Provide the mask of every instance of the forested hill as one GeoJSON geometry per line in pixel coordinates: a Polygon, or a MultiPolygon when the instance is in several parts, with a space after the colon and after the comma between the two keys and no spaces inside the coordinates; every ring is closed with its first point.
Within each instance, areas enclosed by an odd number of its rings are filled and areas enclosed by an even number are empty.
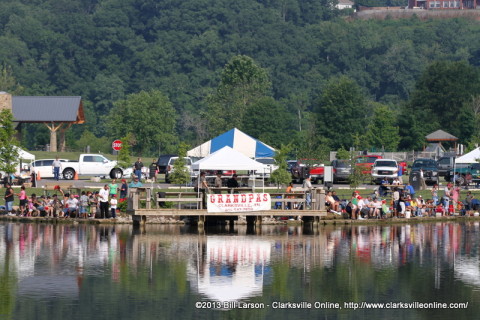
{"type": "MultiPolygon", "coordinates": [[[[68,138],[68,144],[82,149],[87,143],[98,149],[107,148],[112,138],[125,137],[130,131],[134,152],[148,155],[173,150],[180,140],[193,145],[235,126],[276,147],[293,141],[298,154],[323,153],[327,150],[342,147],[405,149],[420,148],[426,131],[441,128],[461,138],[465,144],[480,136],[473,99],[480,94],[480,82],[477,68],[480,62],[479,22],[458,19],[422,21],[417,19],[374,21],[347,21],[332,1],[324,0],[55,0],[5,0],[0,2],[0,57],[3,68],[0,90],[20,95],[81,95],[85,101],[87,124],[76,126],[68,138]]],[[[24,144],[28,147],[48,143],[48,132],[41,125],[30,125],[24,133],[24,144]]]]}

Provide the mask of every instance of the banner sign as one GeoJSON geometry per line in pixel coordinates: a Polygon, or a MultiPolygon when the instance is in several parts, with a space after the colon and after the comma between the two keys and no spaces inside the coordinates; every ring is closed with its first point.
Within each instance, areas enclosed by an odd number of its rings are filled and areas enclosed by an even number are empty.
{"type": "Polygon", "coordinates": [[[245,193],[243,194],[208,194],[207,212],[247,212],[267,210],[271,210],[271,201],[270,194],[266,193],[245,193]]]}

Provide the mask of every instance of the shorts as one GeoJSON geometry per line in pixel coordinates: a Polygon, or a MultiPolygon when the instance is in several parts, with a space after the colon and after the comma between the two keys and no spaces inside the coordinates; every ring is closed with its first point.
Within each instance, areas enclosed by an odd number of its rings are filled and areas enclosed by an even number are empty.
{"type": "Polygon", "coordinates": [[[27,199],[21,199],[19,205],[22,206],[26,206],[27,202],[27,199]]]}

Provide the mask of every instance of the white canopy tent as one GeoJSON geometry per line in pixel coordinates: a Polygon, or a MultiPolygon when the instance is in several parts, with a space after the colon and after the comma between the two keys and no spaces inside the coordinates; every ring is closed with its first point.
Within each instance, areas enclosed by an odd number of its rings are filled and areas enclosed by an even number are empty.
{"type": "Polygon", "coordinates": [[[196,162],[192,164],[192,169],[195,170],[254,170],[263,171],[265,166],[261,163],[249,158],[242,153],[233,149],[227,146],[219,150],[196,162]]]}
{"type": "Polygon", "coordinates": [[[259,171],[264,172],[265,166],[261,163],[249,158],[242,153],[233,149],[227,146],[219,150],[196,162],[192,164],[192,170],[238,170],[259,171]]]}
{"type": "Polygon", "coordinates": [[[29,160],[34,161],[35,159],[35,155],[32,154],[18,147],[16,147],[19,156],[18,158],[22,160],[29,160]]]}
{"type": "Polygon", "coordinates": [[[24,171],[28,171],[31,164],[36,159],[34,155],[24,150],[19,147],[15,147],[16,150],[18,154],[18,163],[16,169],[16,174],[19,175],[24,171]],[[23,165],[25,164],[26,166],[23,165]]]}
{"type": "Polygon", "coordinates": [[[455,164],[470,164],[478,162],[479,159],[480,161],[480,147],[479,147],[464,155],[455,159],[455,164]]]}

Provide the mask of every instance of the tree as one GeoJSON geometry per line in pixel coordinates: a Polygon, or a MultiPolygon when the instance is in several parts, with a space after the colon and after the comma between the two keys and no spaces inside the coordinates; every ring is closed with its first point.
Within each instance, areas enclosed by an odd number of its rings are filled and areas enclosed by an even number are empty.
{"type": "Polygon", "coordinates": [[[213,134],[217,134],[234,127],[240,128],[246,114],[249,105],[254,103],[266,95],[271,86],[267,71],[256,64],[252,58],[243,55],[239,55],[232,58],[222,71],[220,83],[215,94],[209,98],[210,128],[213,134]]]}
{"type": "Polygon", "coordinates": [[[276,151],[274,158],[278,166],[278,167],[271,175],[270,180],[274,183],[276,183],[278,187],[281,185],[285,185],[291,182],[292,178],[291,174],[288,170],[287,161],[287,156],[291,151],[291,147],[287,145],[282,145],[280,149],[276,151]]]}
{"type": "Polygon", "coordinates": [[[156,89],[149,91],[144,91],[134,94],[128,95],[125,100],[121,100],[116,102],[107,119],[106,124],[110,137],[114,139],[132,133],[137,143],[134,147],[134,150],[140,153],[154,153],[160,148],[167,151],[172,151],[174,145],[177,139],[175,131],[176,117],[176,113],[171,103],[166,96],[156,89]]]}
{"type": "Polygon", "coordinates": [[[334,78],[330,80],[320,97],[317,107],[318,120],[319,126],[319,133],[331,141],[332,147],[337,148],[341,146],[353,146],[353,136],[358,133],[363,135],[365,126],[365,119],[368,114],[368,110],[366,105],[364,96],[360,88],[353,80],[344,76],[339,78],[334,78]]]}
{"type": "Polygon", "coordinates": [[[131,146],[132,134],[128,133],[126,136],[121,139],[122,143],[122,147],[119,152],[118,155],[118,166],[122,168],[129,168],[133,165],[130,159],[131,153],[131,146]]]}
{"type": "Polygon", "coordinates": [[[13,95],[18,94],[16,95],[21,94],[24,90],[24,88],[18,84],[18,83],[13,75],[13,73],[11,67],[6,65],[4,63],[0,72],[0,91],[3,91],[8,92],[13,95]]]}
{"type": "Polygon", "coordinates": [[[93,152],[108,153],[111,151],[110,140],[106,137],[97,138],[91,131],[85,130],[78,141],[75,142],[76,148],[84,152],[87,146],[89,146],[92,153],[93,152]]]}
{"type": "Polygon", "coordinates": [[[311,113],[306,113],[305,116],[307,120],[304,130],[296,133],[293,137],[292,142],[297,159],[315,159],[321,161],[329,161],[329,153],[331,149],[331,144],[329,139],[321,135],[318,131],[317,120],[315,115],[311,113]]]}
{"type": "Polygon", "coordinates": [[[468,141],[474,132],[475,124],[475,119],[471,104],[471,97],[480,94],[480,74],[478,69],[463,61],[452,62],[448,61],[437,61],[427,67],[418,81],[411,100],[405,107],[402,117],[408,119],[415,118],[419,121],[405,121],[404,126],[400,126],[400,133],[404,137],[403,147],[407,146],[406,140],[410,142],[409,147],[419,148],[422,144],[424,136],[438,129],[446,131],[458,137],[462,143],[468,141]],[[417,141],[408,140],[412,133],[417,133],[421,140],[417,141]]]}
{"type": "Polygon", "coordinates": [[[366,136],[369,146],[390,151],[396,151],[400,142],[399,127],[396,125],[397,121],[395,113],[387,106],[379,104],[375,104],[374,114],[367,128],[366,136]]]}
{"type": "Polygon", "coordinates": [[[336,157],[337,160],[343,160],[350,159],[350,155],[349,151],[348,151],[342,147],[341,148],[337,150],[336,157]]]}
{"type": "Polygon", "coordinates": [[[172,183],[177,184],[185,184],[191,181],[190,172],[186,166],[186,162],[185,158],[187,153],[188,146],[183,142],[178,145],[178,157],[175,161],[173,165],[173,169],[170,175],[169,179],[172,183]]]}
{"type": "Polygon", "coordinates": [[[13,125],[13,116],[9,109],[4,109],[0,111],[0,171],[3,171],[8,174],[14,173],[16,171],[16,167],[18,163],[18,142],[15,136],[15,131],[13,125]]]}
{"type": "Polygon", "coordinates": [[[348,178],[349,185],[353,188],[355,188],[359,186],[361,182],[363,182],[367,176],[367,175],[363,173],[363,168],[359,166],[356,166],[356,153],[353,151],[348,151],[342,147],[337,150],[336,159],[341,160],[345,160],[350,165],[351,169],[351,173],[348,178]]]}
{"type": "Polygon", "coordinates": [[[247,110],[248,114],[239,128],[254,137],[268,144],[276,146],[290,142],[295,131],[292,127],[294,120],[292,114],[288,113],[284,105],[277,102],[271,97],[263,97],[249,106],[247,110]]]}

